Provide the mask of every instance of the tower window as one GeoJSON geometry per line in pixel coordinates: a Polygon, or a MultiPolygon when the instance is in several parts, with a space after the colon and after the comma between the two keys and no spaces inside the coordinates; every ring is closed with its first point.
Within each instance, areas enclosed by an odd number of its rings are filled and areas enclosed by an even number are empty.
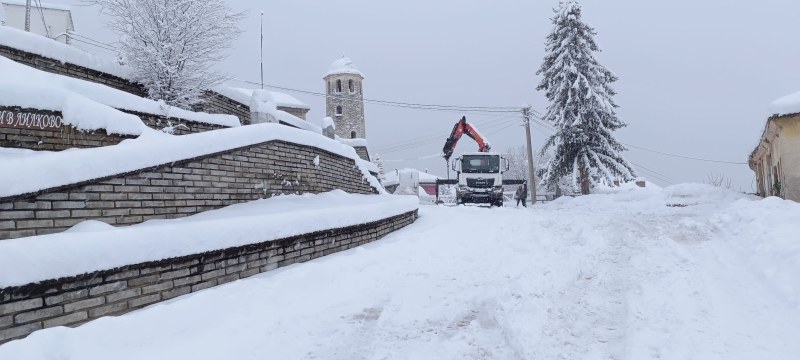
{"type": "Polygon", "coordinates": [[[331,91],[332,93],[333,88],[332,90],[331,82],[329,81],[327,82],[329,94],[331,91]]]}
{"type": "Polygon", "coordinates": [[[354,139],[356,138],[356,131],[351,131],[351,138],[354,139]]]}
{"type": "Polygon", "coordinates": [[[341,106],[337,106],[336,109],[336,115],[341,116],[342,114],[342,108],[341,106]]]}
{"type": "Polygon", "coordinates": [[[349,80],[348,83],[349,88],[349,92],[352,93],[354,92],[354,84],[353,80],[349,80]]]}
{"type": "Polygon", "coordinates": [[[342,85],[341,80],[336,80],[336,92],[342,92],[342,85]]]}

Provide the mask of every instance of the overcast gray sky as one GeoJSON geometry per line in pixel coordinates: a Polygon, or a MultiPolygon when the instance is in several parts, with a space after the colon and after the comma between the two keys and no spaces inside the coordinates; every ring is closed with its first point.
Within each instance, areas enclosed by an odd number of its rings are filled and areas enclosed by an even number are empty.
{"type": "MultiPolygon", "coordinates": [[[[265,83],[323,93],[323,76],[331,62],[346,54],[366,76],[364,85],[366,98],[418,103],[475,106],[519,106],[528,102],[541,112],[547,105],[543,95],[535,90],[539,77],[535,75],[544,55],[544,40],[552,26],[549,20],[558,1],[410,0],[394,2],[359,0],[306,1],[302,0],[229,0],[232,8],[249,11],[249,17],[241,25],[244,32],[219,68],[237,78],[259,81],[259,13],[265,11],[265,83]]],[[[681,0],[661,1],[617,0],[584,2],[584,20],[595,26],[602,51],[597,58],[621,78],[617,84],[620,117],[630,125],[615,135],[625,143],[662,152],[724,161],[745,162],[758,140],[768,114],[767,107],[775,98],[800,90],[800,41],[796,40],[800,30],[800,2],[795,0],[681,0]]],[[[445,112],[412,110],[366,104],[367,134],[372,153],[378,153],[386,160],[414,159],[439,153],[447,135],[461,114],[445,112]],[[390,146],[423,138],[433,139],[399,149],[390,146]]],[[[643,176],[665,186],[652,172],[672,182],[704,182],[710,173],[731,177],[735,186],[752,192],[753,174],[746,165],[719,164],[671,157],[631,147],[627,154],[643,176]]],[[[504,115],[467,115],[488,138],[496,151],[524,144],[524,130],[504,115]]],[[[95,8],[78,8],[72,0],[49,0],[73,5],[77,31],[106,42],[116,39],[101,24],[95,8]]],[[[435,159],[386,162],[387,169],[410,166],[445,175],[444,159],[435,159]]],[[[313,108],[308,117],[315,119],[324,117],[324,98],[293,93],[313,108]]],[[[456,151],[475,151],[475,143],[465,137],[456,151]]],[[[546,130],[535,126],[534,146],[542,144],[546,130]]]]}

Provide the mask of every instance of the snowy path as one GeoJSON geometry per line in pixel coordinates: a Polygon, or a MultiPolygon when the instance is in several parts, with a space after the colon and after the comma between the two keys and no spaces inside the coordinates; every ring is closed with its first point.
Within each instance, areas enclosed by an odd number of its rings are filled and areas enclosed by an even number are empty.
{"type": "Polygon", "coordinates": [[[747,222],[780,209],[785,232],[768,233],[760,241],[793,244],[800,222],[800,204],[749,201],[728,193],[715,197],[699,196],[693,187],[666,192],[625,193],[564,200],[531,209],[503,209],[422,207],[416,224],[368,246],[215,288],[117,318],[105,318],[74,329],[57,328],[38,332],[23,340],[0,346],[0,359],[217,359],[224,358],[247,359],[797,359],[800,351],[800,284],[776,281],[799,271],[800,246],[779,248],[781,256],[769,258],[765,247],[753,247],[738,240],[754,237],[747,222]],[[677,202],[688,207],[666,207],[677,202]]]}

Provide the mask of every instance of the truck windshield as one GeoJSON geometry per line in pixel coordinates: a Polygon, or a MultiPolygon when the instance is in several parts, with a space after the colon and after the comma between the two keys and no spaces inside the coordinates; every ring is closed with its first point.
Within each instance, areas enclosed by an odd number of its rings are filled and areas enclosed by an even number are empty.
{"type": "Polygon", "coordinates": [[[500,169],[500,159],[499,155],[464,155],[462,161],[462,172],[467,173],[499,173],[500,169]]]}

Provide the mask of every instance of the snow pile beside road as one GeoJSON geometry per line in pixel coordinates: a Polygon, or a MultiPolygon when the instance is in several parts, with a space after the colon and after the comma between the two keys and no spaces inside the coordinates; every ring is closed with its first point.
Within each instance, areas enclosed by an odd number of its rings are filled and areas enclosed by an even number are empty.
{"type": "Polygon", "coordinates": [[[91,130],[106,129],[109,133],[139,135],[147,128],[138,117],[124,113],[116,109],[132,111],[205,123],[230,127],[240,126],[239,120],[236,116],[193,112],[170,106],[163,103],[139,97],[129,93],[96,83],[41,71],[0,56],[0,101],[0,106],[10,106],[62,112],[64,123],[70,124],[81,130],[91,130]]]}
{"type": "Polygon", "coordinates": [[[720,239],[737,248],[745,259],[746,264],[757,272],[764,281],[772,284],[795,308],[800,309],[800,281],[797,276],[800,272],[800,204],[774,197],[770,197],[760,201],[741,200],[733,203],[728,209],[712,217],[712,221],[720,235],[720,239]]]}
{"type": "Polygon", "coordinates": [[[172,136],[151,130],[147,134],[136,139],[126,140],[117,145],[56,152],[29,152],[6,155],[7,159],[0,163],[0,198],[36,192],[42,190],[125,173],[224,151],[276,140],[311,146],[354,160],[365,180],[379,191],[383,189],[379,182],[370,173],[371,169],[376,172],[376,166],[359,158],[354,149],[324,136],[278,124],[258,124],[241,127],[237,127],[180,136],[172,136]]]}
{"type": "Polygon", "coordinates": [[[366,195],[349,194],[338,190],[329,193],[280,196],[231,206],[179,219],[167,220],[153,220],[137,225],[116,228],[94,221],[81,223],[64,233],[0,241],[0,288],[114,268],[122,266],[177,257],[289,237],[319,231],[362,224],[402,214],[417,209],[419,201],[414,196],[366,195]]]}

